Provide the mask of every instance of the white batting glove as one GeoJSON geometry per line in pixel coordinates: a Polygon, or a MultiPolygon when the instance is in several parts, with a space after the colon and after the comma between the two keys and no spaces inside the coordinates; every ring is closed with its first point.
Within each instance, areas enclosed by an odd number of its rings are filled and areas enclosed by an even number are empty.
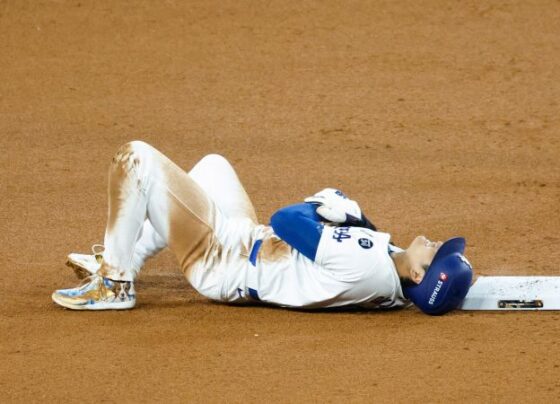
{"type": "Polygon", "coordinates": [[[304,202],[320,204],[316,211],[321,217],[328,221],[335,223],[344,223],[348,221],[359,221],[362,217],[362,213],[358,203],[348,198],[339,190],[331,188],[326,188],[311,197],[305,198],[304,202]]]}

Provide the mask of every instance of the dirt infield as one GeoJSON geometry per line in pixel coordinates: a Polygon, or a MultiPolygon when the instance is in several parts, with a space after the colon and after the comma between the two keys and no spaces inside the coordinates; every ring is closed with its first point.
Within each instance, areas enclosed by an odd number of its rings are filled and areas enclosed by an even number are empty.
{"type": "Polygon", "coordinates": [[[221,153],[234,163],[264,223],[276,209],[327,186],[339,187],[358,201],[375,223],[404,245],[419,233],[438,240],[461,234],[468,239],[467,255],[478,274],[560,275],[560,1],[486,2],[424,1],[274,1],[0,1],[0,137],[1,141],[0,348],[0,396],[3,402],[45,401],[298,402],[441,402],[446,401],[511,402],[551,402],[560,398],[560,313],[456,313],[433,319],[414,309],[392,312],[302,312],[260,307],[234,307],[213,303],[196,294],[186,283],[169,251],[150,262],[138,278],[138,308],[129,312],[78,313],[56,308],[49,298],[54,288],[74,286],[74,276],[63,264],[69,251],[88,252],[90,244],[102,241],[106,211],[106,173],[112,155],[123,142],[139,138],[153,144],[186,169],[207,153],[221,153]]]}

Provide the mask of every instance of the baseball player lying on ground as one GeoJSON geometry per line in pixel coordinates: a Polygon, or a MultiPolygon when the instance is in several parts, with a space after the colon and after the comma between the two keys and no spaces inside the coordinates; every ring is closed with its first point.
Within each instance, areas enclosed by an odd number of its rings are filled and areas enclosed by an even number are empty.
{"type": "Polygon", "coordinates": [[[147,259],[167,247],[174,252],[188,281],[201,294],[213,300],[231,303],[259,302],[287,307],[311,309],[353,305],[371,309],[403,307],[413,303],[428,314],[443,314],[457,307],[466,295],[472,278],[471,266],[463,255],[465,242],[463,238],[454,238],[443,244],[418,236],[405,251],[391,244],[389,234],[380,232],[363,215],[357,203],[337,190],[327,188],[301,203],[282,208],[271,217],[269,226],[258,224],[254,209],[232,166],[220,155],[207,155],[187,174],[160,152],[144,142],[134,141],[122,146],[112,160],[109,176],[109,210],[103,252],[98,251],[91,255],[69,254],[69,262],[78,272],[89,276],[76,288],[55,291],[52,295],[54,302],[69,309],[86,310],[130,309],[137,303],[133,282],[147,259]]]}

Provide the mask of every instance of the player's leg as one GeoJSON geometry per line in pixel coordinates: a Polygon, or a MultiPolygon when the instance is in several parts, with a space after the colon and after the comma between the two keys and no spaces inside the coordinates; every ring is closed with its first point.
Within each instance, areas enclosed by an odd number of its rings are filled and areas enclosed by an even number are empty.
{"type": "MultiPolygon", "coordinates": [[[[200,186],[226,217],[231,218],[241,217],[248,218],[256,224],[257,218],[253,205],[231,164],[222,156],[215,154],[210,154],[201,159],[188,173],[192,180],[200,186]]],[[[149,219],[146,219],[142,230],[142,234],[136,245],[135,258],[142,265],[148,258],[153,256],[167,246],[166,241],[156,232],[149,219]]]]}
{"type": "Polygon", "coordinates": [[[230,218],[249,218],[252,222],[257,223],[257,216],[253,205],[248,195],[240,181],[232,165],[222,156],[215,154],[210,154],[201,159],[191,170],[189,174],[194,181],[207,193],[224,215],[230,218]]]}
{"type": "Polygon", "coordinates": [[[215,205],[209,197],[191,177],[160,152],[143,142],[131,142],[123,147],[114,159],[111,169],[109,191],[109,213],[105,239],[104,261],[100,273],[111,279],[128,281],[133,279],[143,263],[137,260],[134,252],[137,240],[141,237],[145,219],[149,220],[156,232],[178,257],[182,268],[189,268],[191,263],[205,252],[200,250],[204,241],[210,238],[218,215],[215,205]]]}
{"type": "MultiPolygon", "coordinates": [[[[256,224],[257,220],[254,208],[233,167],[224,157],[216,154],[210,154],[201,159],[188,173],[194,182],[198,184],[225,216],[229,218],[235,218],[239,217],[248,218],[256,224]]],[[[136,245],[134,257],[140,268],[148,258],[153,256],[167,246],[166,241],[156,232],[149,219],[146,219],[142,230],[142,234],[136,245]]]]}
{"type": "Polygon", "coordinates": [[[147,217],[157,233],[176,255],[184,271],[188,273],[193,263],[210,252],[212,246],[219,243],[215,235],[215,228],[223,225],[222,214],[207,194],[191,177],[158,151],[143,142],[131,142],[121,148],[113,160],[109,177],[109,215],[105,238],[105,249],[101,268],[95,284],[91,285],[93,281],[80,288],[55,292],[52,297],[56,302],[66,307],[78,309],[107,309],[130,308],[135,304],[132,283],[141,266],[134,254],[137,242],[141,235],[147,217]]]}
{"type": "MultiPolygon", "coordinates": [[[[250,219],[253,223],[257,224],[257,217],[253,206],[233,167],[224,157],[216,154],[210,154],[201,159],[189,172],[189,176],[203,189],[225,216],[232,218],[241,217],[250,219]]],[[[167,246],[166,242],[155,230],[150,221],[146,219],[143,226],[139,240],[136,244],[133,259],[139,267],[143,266],[146,260],[155,255],[167,246]]],[[[94,250],[92,255],[72,253],[68,255],[67,265],[74,269],[77,276],[81,279],[97,272],[101,264],[102,250],[94,250]]],[[[93,245],[95,249],[99,245],[93,245]]]]}
{"type": "MultiPolygon", "coordinates": [[[[148,219],[145,219],[140,238],[136,244],[134,254],[134,260],[141,268],[147,259],[154,256],[167,246],[166,242],[156,231],[148,219]]],[[[66,265],[73,269],[77,277],[80,279],[96,274],[99,269],[103,260],[104,246],[100,244],[94,244],[92,247],[92,254],[72,253],[68,254],[66,265]]]]}

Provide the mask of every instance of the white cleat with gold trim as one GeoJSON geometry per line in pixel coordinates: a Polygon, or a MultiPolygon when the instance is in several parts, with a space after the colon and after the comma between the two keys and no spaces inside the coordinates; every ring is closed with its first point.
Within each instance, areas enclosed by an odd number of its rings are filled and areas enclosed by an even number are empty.
{"type": "Polygon", "coordinates": [[[93,275],[83,280],[79,286],[74,288],[57,290],[52,294],[52,298],[55,303],[66,308],[76,310],[121,310],[133,308],[136,302],[135,292],[133,282],[120,282],[101,277],[100,275],[93,275]]]}

